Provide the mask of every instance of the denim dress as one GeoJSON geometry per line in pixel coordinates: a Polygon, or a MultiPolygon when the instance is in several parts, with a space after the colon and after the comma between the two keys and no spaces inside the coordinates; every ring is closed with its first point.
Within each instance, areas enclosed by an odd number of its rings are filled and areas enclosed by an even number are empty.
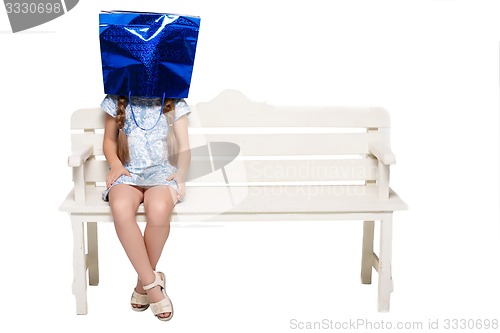
{"type": "MultiPolygon", "coordinates": [[[[176,167],[171,165],[168,160],[167,141],[167,132],[174,129],[168,126],[167,116],[161,113],[162,103],[162,98],[131,97],[125,111],[126,115],[124,130],[128,140],[130,159],[124,166],[132,176],[122,175],[108,188],[102,194],[102,199],[108,202],[108,195],[111,188],[118,184],[129,184],[146,188],[158,185],[169,185],[178,192],[179,188],[174,180],[166,180],[169,176],[177,171],[176,167]]],[[[112,117],[116,117],[117,107],[117,96],[107,95],[101,104],[101,108],[112,117]]],[[[175,110],[174,122],[181,117],[190,113],[190,109],[184,99],[174,99],[175,110]]]]}

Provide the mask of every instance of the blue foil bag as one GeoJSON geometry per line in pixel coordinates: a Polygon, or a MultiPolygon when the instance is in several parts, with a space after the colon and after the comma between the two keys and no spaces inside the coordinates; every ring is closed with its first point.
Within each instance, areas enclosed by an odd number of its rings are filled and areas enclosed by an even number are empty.
{"type": "Polygon", "coordinates": [[[200,21],[199,17],[177,15],[172,14],[113,11],[109,12],[101,12],[99,16],[100,42],[104,89],[106,94],[131,96],[152,97],[183,98],[188,97],[192,74],[198,37],[200,21]]]}

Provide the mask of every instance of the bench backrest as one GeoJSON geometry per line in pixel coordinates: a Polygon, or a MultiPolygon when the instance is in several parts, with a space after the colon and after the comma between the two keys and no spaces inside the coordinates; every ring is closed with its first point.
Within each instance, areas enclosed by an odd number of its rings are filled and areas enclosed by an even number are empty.
{"type": "MultiPolygon", "coordinates": [[[[381,108],[274,106],[263,103],[252,102],[238,91],[228,90],[209,102],[194,104],[190,118],[190,142],[192,150],[192,161],[188,186],[239,186],[251,184],[258,185],[273,183],[286,184],[340,184],[373,185],[379,176],[379,164],[369,150],[370,143],[377,142],[390,146],[389,137],[390,118],[388,112],[381,108]]],[[[90,143],[94,146],[94,151],[84,170],[84,178],[87,185],[103,185],[108,168],[102,152],[103,129],[105,114],[100,108],[75,111],[71,119],[73,148],[90,143]]]]}

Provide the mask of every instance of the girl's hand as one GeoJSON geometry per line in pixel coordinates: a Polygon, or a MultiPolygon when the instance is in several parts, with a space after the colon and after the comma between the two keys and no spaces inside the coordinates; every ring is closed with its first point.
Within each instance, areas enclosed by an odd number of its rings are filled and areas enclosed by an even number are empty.
{"type": "Polygon", "coordinates": [[[130,177],[131,176],[128,170],[120,163],[121,164],[118,164],[112,165],[107,175],[106,181],[106,185],[108,189],[121,175],[126,175],[130,177]]]}
{"type": "Polygon", "coordinates": [[[183,174],[179,172],[171,174],[167,179],[168,181],[175,180],[177,184],[179,189],[179,193],[177,194],[177,198],[180,202],[182,200],[185,194],[185,179],[183,174]]]}

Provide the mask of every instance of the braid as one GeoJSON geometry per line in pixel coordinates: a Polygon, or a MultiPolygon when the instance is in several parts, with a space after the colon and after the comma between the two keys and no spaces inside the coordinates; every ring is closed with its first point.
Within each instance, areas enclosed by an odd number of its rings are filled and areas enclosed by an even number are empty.
{"type": "Polygon", "coordinates": [[[117,147],[117,154],[121,162],[124,164],[129,161],[129,150],[127,137],[124,131],[124,127],[126,118],[126,113],[125,111],[129,101],[127,97],[123,96],[118,96],[117,103],[117,111],[115,119],[118,128],[117,147]]]}
{"type": "Polygon", "coordinates": [[[173,99],[169,98],[167,100],[166,98],[163,108],[163,113],[168,113],[166,112],[174,111],[175,107],[174,104],[173,99]]]}
{"type": "Polygon", "coordinates": [[[172,99],[166,99],[163,109],[163,113],[166,115],[169,126],[167,136],[167,142],[168,160],[171,165],[176,166],[178,158],[178,146],[173,127],[175,112],[175,107],[174,103],[172,99]]]}

